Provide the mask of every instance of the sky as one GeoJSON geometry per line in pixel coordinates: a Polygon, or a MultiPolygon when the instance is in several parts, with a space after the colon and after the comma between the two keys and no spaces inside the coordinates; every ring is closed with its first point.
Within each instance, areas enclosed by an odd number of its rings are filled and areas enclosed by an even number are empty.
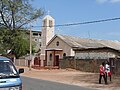
{"type": "MultiPolygon", "coordinates": [[[[120,0],[33,0],[32,5],[35,8],[41,8],[45,10],[46,12],[45,16],[46,15],[48,14],[47,12],[49,11],[49,15],[51,15],[55,20],[55,24],[57,25],[62,24],[77,23],[91,21],[105,19],[120,17],[120,0]]],[[[73,36],[75,36],[83,38],[90,38],[104,40],[116,40],[120,41],[120,20],[116,20],[116,21],[105,22],[89,24],[72,26],[60,27],[55,27],[55,33],[58,34],[73,36]]],[[[36,22],[32,23],[33,26],[40,26],[42,25],[41,21],[43,20],[39,18],[36,22]]],[[[38,31],[42,29],[41,27],[36,27],[38,28],[33,28],[33,29],[38,31]]]]}

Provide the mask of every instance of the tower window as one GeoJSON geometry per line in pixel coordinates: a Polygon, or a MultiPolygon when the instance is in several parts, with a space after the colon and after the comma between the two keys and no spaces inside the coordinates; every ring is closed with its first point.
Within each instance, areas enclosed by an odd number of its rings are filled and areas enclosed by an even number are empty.
{"type": "Polygon", "coordinates": [[[53,27],[53,23],[52,20],[49,20],[49,27],[53,27]]]}
{"type": "Polygon", "coordinates": [[[43,22],[43,26],[47,26],[47,20],[44,20],[43,22]]]}

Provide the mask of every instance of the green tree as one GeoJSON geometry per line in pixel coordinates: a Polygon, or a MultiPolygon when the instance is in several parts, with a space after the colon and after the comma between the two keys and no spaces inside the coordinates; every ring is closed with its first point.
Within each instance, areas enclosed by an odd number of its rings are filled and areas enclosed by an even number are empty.
{"type": "Polygon", "coordinates": [[[26,25],[32,22],[42,16],[43,16],[44,12],[42,9],[34,9],[30,3],[28,3],[32,0],[0,0],[0,36],[1,34],[0,39],[0,47],[1,45],[0,52],[1,52],[5,53],[7,50],[11,50],[12,54],[14,54],[17,58],[28,53],[29,51],[29,40],[28,38],[30,37],[26,37],[26,33],[23,31],[21,30],[25,30],[26,25]]]}
{"type": "Polygon", "coordinates": [[[14,42],[15,42],[13,46],[15,47],[12,47],[12,52],[11,50],[12,54],[13,54],[17,57],[15,58],[19,58],[19,57],[27,54],[28,52],[29,54],[29,41],[27,36],[30,36],[28,35],[24,32],[20,31],[18,34],[18,35],[15,39],[14,37],[14,42]]]}
{"type": "Polygon", "coordinates": [[[7,54],[13,55],[17,58],[19,58],[21,56],[26,54],[27,52],[28,54],[29,48],[29,35],[25,32],[27,31],[20,30],[16,30],[17,32],[16,31],[16,36],[15,37],[11,37],[12,33],[13,33],[12,30],[2,29],[4,28],[0,29],[0,53],[6,55],[7,54]],[[7,51],[10,50],[10,53],[8,54],[7,51]]]}
{"type": "Polygon", "coordinates": [[[0,54],[5,54],[7,51],[8,50],[10,49],[12,41],[11,43],[11,41],[12,37],[11,39],[11,34],[9,30],[8,32],[8,30],[4,28],[0,28],[0,54]]]}
{"type": "Polygon", "coordinates": [[[17,30],[24,27],[25,25],[30,23],[31,22],[32,22],[43,15],[44,13],[45,12],[41,9],[34,9],[30,3],[28,3],[32,0],[0,0],[0,25],[5,27],[9,29],[10,30],[17,30]]]}

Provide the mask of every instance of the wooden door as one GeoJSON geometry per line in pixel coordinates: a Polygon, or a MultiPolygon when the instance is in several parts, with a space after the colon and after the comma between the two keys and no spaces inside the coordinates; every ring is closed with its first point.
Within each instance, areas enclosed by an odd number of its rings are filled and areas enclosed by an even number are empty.
{"type": "Polygon", "coordinates": [[[59,66],[59,55],[56,55],[55,58],[55,66],[59,66]]]}

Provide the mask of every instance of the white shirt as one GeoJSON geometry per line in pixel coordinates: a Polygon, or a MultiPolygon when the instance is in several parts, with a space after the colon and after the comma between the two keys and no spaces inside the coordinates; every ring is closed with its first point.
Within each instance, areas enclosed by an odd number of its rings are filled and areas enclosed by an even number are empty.
{"type": "Polygon", "coordinates": [[[108,72],[106,73],[110,72],[110,65],[106,64],[105,67],[105,72],[108,72]]]}

